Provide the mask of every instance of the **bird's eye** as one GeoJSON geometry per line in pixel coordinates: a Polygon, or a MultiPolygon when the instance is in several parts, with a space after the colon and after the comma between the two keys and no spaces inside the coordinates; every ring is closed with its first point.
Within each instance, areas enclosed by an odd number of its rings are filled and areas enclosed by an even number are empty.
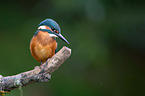
{"type": "Polygon", "coordinates": [[[52,29],[51,27],[52,31],[55,31],[55,28],[52,27],[52,29]]]}
{"type": "Polygon", "coordinates": [[[51,28],[53,32],[59,33],[56,29],[52,27],[53,28],[51,28]]]}

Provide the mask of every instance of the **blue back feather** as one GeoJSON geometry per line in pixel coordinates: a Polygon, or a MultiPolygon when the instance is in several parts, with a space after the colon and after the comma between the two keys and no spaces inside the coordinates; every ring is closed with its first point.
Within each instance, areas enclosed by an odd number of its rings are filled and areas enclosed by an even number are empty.
{"type": "Polygon", "coordinates": [[[37,30],[34,34],[35,37],[38,33],[40,31],[38,30],[37,30]]]}

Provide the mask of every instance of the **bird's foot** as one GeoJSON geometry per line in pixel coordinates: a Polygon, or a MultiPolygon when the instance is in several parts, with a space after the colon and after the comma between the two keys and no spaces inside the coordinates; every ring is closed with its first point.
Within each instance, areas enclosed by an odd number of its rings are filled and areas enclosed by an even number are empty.
{"type": "Polygon", "coordinates": [[[51,58],[48,58],[45,63],[46,63],[47,66],[48,64],[48,63],[50,59],[51,58]]]}
{"type": "Polygon", "coordinates": [[[43,64],[41,59],[41,64],[39,65],[42,65],[43,64]]]}
{"type": "Polygon", "coordinates": [[[40,66],[42,66],[43,62],[42,64],[42,59],[41,62],[40,66]]]}
{"type": "MultiPolygon", "coordinates": [[[[47,59],[45,63],[48,64],[48,61],[51,59],[47,59]]],[[[41,62],[40,66],[42,66],[43,62],[42,64],[42,59],[41,62]]]]}
{"type": "Polygon", "coordinates": [[[49,60],[49,59],[47,59],[46,62],[47,65],[49,60]]]}

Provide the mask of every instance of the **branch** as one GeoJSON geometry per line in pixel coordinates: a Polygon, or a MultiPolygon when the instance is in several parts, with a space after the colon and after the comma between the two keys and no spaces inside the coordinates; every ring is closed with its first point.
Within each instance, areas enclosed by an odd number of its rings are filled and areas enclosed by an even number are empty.
{"type": "Polygon", "coordinates": [[[71,53],[71,49],[68,48],[64,46],[64,47],[51,58],[47,60],[47,62],[39,66],[37,66],[32,70],[18,74],[16,75],[4,77],[1,74],[0,77],[0,86],[2,92],[2,90],[6,91],[15,89],[21,86],[22,87],[33,83],[40,82],[47,82],[51,79],[51,75],[64,61],[70,57],[71,53]]]}

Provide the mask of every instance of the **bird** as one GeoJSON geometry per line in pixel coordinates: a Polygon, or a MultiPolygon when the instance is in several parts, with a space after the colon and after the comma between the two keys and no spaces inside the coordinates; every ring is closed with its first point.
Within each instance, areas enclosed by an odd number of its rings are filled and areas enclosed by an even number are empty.
{"type": "Polygon", "coordinates": [[[65,37],[61,34],[61,30],[57,22],[52,19],[48,19],[50,18],[46,19],[41,22],[40,23],[38,26],[38,28],[34,35],[33,36],[30,42],[30,50],[31,54],[36,60],[42,64],[43,63],[47,61],[47,59],[51,58],[52,57],[56,54],[57,50],[57,45],[56,38],[58,37],[64,41],[68,44],[70,43],[64,38],[65,37]]]}

